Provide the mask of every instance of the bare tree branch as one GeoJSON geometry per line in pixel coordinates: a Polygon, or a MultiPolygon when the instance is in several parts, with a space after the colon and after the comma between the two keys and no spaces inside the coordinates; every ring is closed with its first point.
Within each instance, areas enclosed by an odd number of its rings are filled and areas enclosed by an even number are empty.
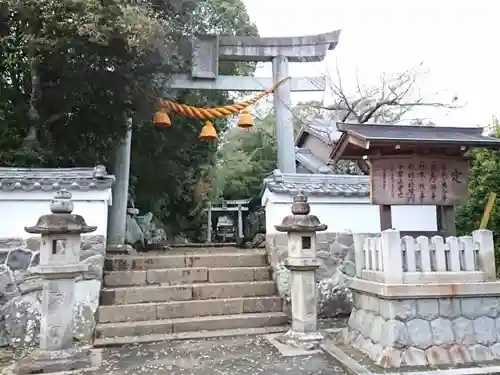
{"type": "Polygon", "coordinates": [[[360,123],[372,122],[377,123],[397,123],[403,120],[407,114],[417,107],[428,107],[448,109],[454,109],[464,107],[458,104],[458,98],[454,97],[449,103],[443,102],[426,100],[420,95],[417,84],[418,73],[413,70],[407,70],[396,75],[392,78],[388,78],[385,74],[382,74],[379,87],[364,88],[360,83],[358,74],[356,74],[356,92],[355,96],[349,96],[341,78],[338,64],[336,64],[336,77],[335,82],[329,74],[328,81],[329,87],[334,97],[334,104],[327,106],[319,106],[320,109],[331,111],[333,116],[343,122],[351,120],[360,123]]]}

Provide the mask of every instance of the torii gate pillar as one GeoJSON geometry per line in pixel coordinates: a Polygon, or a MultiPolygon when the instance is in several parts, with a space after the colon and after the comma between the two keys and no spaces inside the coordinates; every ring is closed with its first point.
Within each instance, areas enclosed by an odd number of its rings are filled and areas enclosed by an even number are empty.
{"type": "MultiPolygon", "coordinates": [[[[327,52],[336,48],[340,35],[340,29],[333,32],[311,36],[272,38],[265,38],[245,36],[231,36],[203,35],[184,40],[191,51],[191,74],[173,76],[170,83],[171,89],[215,90],[234,91],[263,91],[281,78],[289,75],[289,62],[315,62],[323,60],[327,52]],[[219,61],[273,62],[273,79],[245,76],[219,76],[219,61]]],[[[291,101],[291,91],[325,91],[325,77],[303,78],[293,78],[281,84],[274,92],[274,101],[276,117],[276,130],[278,169],[283,173],[296,173],[291,101]]],[[[108,245],[117,246],[124,244],[125,236],[126,209],[128,198],[128,181],[130,162],[130,150],[131,136],[128,134],[117,150],[114,172],[117,178],[113,191],[113,202],[109,213],[108,226],[108,245]]]]}
{"type": "MultiPolygon", "coordinates": [[[[296,167],[294,141],[293,118],[292,114],[291,93],[289,81],[284,81],[281,85],[277,87],[274,93],[274,100],[276,127],[277,159],[278,169],[284,173],[296,173],[296,167]]],[[[289,62],[287,57],[283,56],[277,56],[272,59],[273,75],[273,80],[276,81],[289,75],[289,62]]]]}

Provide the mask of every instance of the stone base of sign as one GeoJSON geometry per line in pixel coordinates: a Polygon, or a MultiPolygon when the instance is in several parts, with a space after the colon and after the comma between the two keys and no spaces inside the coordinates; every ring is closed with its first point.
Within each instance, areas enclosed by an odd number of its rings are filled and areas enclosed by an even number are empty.
{"type": "Polygon", "coordinates": [[[500,359],[500,296],[481,296],[447,297],[396,299],[388,299],[358,291],[353,291],[354,307],[344,333],[344,341],[367,356],[379,366],[387,368],[397,368],[402,366],[451,365],[486,362],[500,359]]]}
{"type": "Polygon", "coordinates": [[[18,375],[37,374],[47,374],[67,371],[88,369],[95,365],[93,358],[93,351],[88,347],[82,347],[80,348],[73,348],[65,350],[55,351],[45,351],[37,350],[27,357],[17,363],[16,367],[16,371],[18,375]]]}

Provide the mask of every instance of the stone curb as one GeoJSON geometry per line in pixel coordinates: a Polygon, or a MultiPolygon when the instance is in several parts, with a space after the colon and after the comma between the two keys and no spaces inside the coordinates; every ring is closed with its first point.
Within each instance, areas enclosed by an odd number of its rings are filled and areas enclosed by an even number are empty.
{"type": "Polygon", "coordinates": [[[329,341],[329,345],[322,344],[321,347],[324,352],[328,354],[341,363],[344,368],[354,375],[493,375],[500,374],[500,366],[477,367],[471,368],[424,371],[393,372],[387,372],[379,373],[371,372],[365,367],[348,355],[335,345],[329,341]]]}

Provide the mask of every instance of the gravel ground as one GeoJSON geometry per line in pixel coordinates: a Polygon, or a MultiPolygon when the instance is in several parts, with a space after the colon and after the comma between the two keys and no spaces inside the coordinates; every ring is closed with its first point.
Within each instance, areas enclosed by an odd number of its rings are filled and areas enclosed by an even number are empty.
{"type": "Polygon", "coordinates": [[[283,357],[264,337],[254,336],[242,336],[238,337],[200,340],[175,341],[108,348],[103,350],[103,362],[101,368],[96,375],[131,375],[135,374],[180,375],[303,375],[309,374],[320,375],[347,375],[346,371],[341,367],[327,354],[317,354],[309,356],[289,357],[283,357]]]}

